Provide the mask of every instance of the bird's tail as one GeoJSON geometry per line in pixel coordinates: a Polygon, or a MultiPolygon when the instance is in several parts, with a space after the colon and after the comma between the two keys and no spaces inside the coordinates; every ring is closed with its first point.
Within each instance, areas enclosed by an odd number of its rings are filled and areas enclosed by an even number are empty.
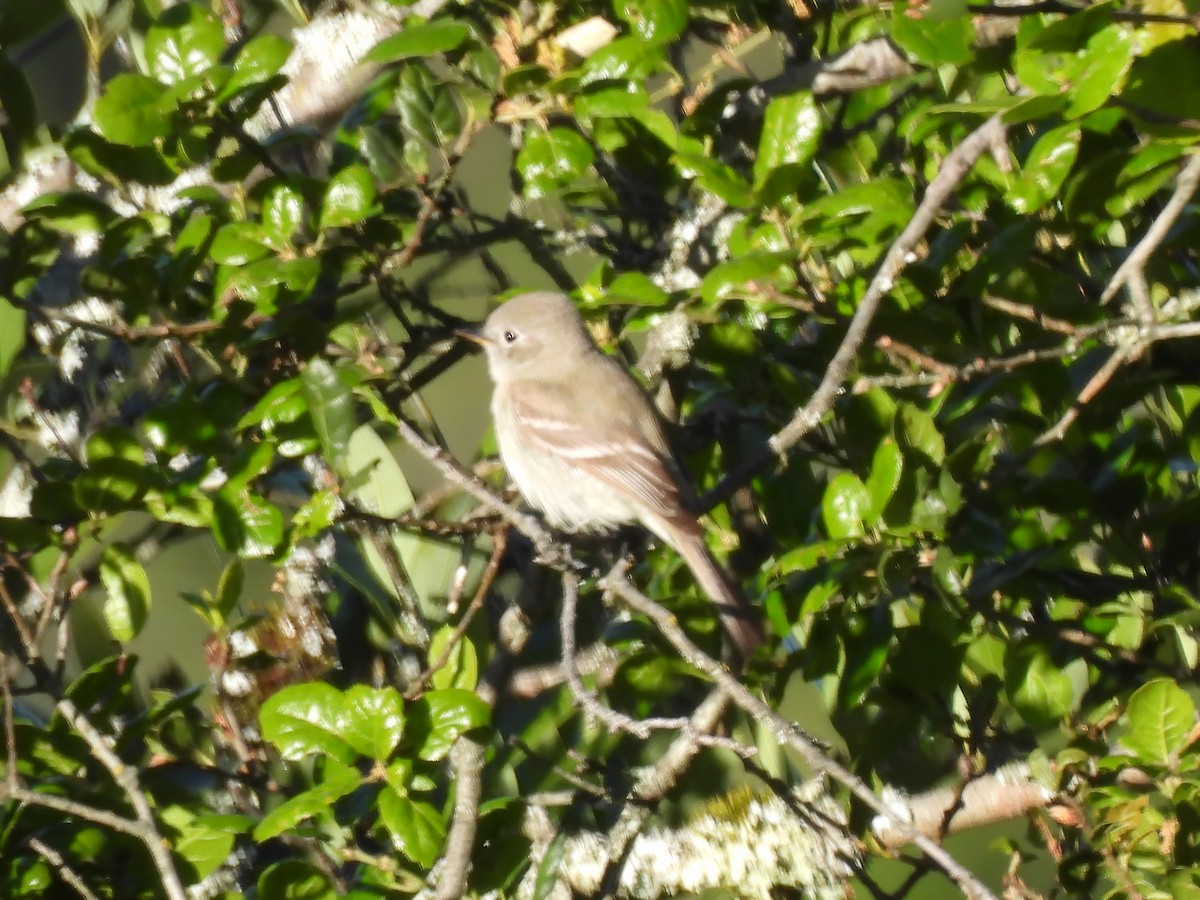
{"type": "Polygon", "coordinates": [[[694,531],[673,529],[671,543],[684,559],[699,584],[715,605],[722,626],[735,646],[744,664],[765,641],[760,620],[727,570],[717,561],[708,548],[698,523],[694,531]]]}

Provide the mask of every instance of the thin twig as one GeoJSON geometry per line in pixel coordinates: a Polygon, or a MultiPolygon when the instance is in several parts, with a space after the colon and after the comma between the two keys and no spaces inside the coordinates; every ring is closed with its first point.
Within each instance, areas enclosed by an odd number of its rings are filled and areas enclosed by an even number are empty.
{"type": "Polygon", "coordinates": [[[63,698],[55,705],[63,717],[88,745],[93,755],[122,789],[134,810],[138,821],[129,824],[135,829],[131,832],[146,845],[157,870],[163,889],[169,900],[186,900],[186,895],[172,859],[169,845],[159,831],[148,797],[141,787],[136,767],[124,763],[109,746],[107,740],[77,708],[69,698],[63,698]]]}
{"type": "Polygon", "coordinates": [[[1056,423],[1044,432],[1034,441],[1033,446],[1040,447],[1062,439],[1070,425],[1078,418],[1084,406],[1091,401],[1123,365],[1140,357],[1146,346],[1144,341],[1139,340],[1115,349],[1079,393],[1075,401],[1059,419],[1056,423]]]}
{"type": "Polygon", "coordinates": [[[617,820],[607,833],[608,862],[601,883],[601,898],[613,897],[619,882],[622,861],[637,834],[653,808],[654,802],[662,798],[673,787],[703,745],[694,736],[711,732],[719,723],[729,703],[729,696],[719,688],[710,692],[692,714],[688,728],[682,731],[653,766],[643,771],[629,794],[617,820]]]}
{"type": "Polygon", "coordinates": [[[29,847],[45,859],[50,865],[54,867],[61,879],[85,900],[100,900],[87,886],[79,875],[66,862],[62,854],[36,837],[31,837],[27,842],[29,847]]]}
{"type": "Polygon", "coordinates": [[[586,715],[602,723],[613,733],[627,732],[643,740],[648,739],[654,730],[674,730],[684,728],[689,724],[686,717],[636,719],[604,705],[583,683],[576,665],[577,650],[575,643],[576,617],[579,583],[579,578],[573,571],[562,574],[563,594],[560,617],[561,661],[571,691],[582,707],[586,715]]]}
{"type": "Polygon", "coordinates": [[[1108,303],[1134,274],[1143,270],[1150,257],[1162,242],[1183,211],[1200,184],[1200,154],[1192,155],[1179,174],[1174,192],[1147,232],[1125,259],[1101,294],[1100,303],[1108,303]]]}
{"type": "Polygon", "coordinates": [[[500,563],[507,546],[507,527],[501,527],[494,530],[492,553],[483,573],[473,598],[447,641],[438,658],[430,663],[427,669],[419,676],[414,685],[406,695],[406,699],[415,699],[429,682],[433,675],[446,665],[454,649],[461,641],[475,616],[485,603],[487,595],[498,571],[500,563]]]}

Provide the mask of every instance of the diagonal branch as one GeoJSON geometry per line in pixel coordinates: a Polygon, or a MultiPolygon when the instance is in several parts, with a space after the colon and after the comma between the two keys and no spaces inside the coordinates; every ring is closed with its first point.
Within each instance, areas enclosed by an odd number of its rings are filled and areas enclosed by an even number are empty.
{"type": "Polygon", "coordinates": [[[1163,241],[1200,185],[1200,153],[1191,156],[1179,174],[1175,190],[1162,211],[1145,234],[1118,269],[1101,295],[1101,303],[1110,302],[1120,289],[1142,273],[1150,257],[1163,241]]]}
{"type": "Polygon", "coordinates": [[[917,832],[899,817],[860,779],[823,751],[816,742],[793,723],[785,719],[744,685],[723,666],[705,654],[692,642],[669,611],[640,592],[626,578],[618,566],[600,582],[601,587],[610,591],[632,609],[648,617],[687,662],[712,679],[745,712],[768,727],[777,741],[797,752],[816,774],[824,774],[840,784],[917,847],[973,900],[996,899],[987,887],[934,840],[917,832]]]}
{"type": "Polygon", "coordinates": [[[890,292],[903,269],[916,259],[916,248],[933,224],[935,216],[949,200],[956,188],[983,154],[989,150],[998,156],[1004,146],[1006,132],[1001,116],[997,115],[988,119],[959,144],[946,158],[910,221],[891,246],[863,296],[842,340],[814,394],[786,425],[769,440],[767,447],[731,472],[701,500],[701,506],[706,509],[731,496],[735,490],[777,460],[785,465],[790,451],[829,412],[842,389],[848,373],[866,337],[872,321],[884,297],[890,292]]]}

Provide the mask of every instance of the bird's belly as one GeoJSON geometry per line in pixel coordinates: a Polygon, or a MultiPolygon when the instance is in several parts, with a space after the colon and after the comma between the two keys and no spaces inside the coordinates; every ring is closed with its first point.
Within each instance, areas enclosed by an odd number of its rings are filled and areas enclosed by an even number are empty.
{"type": "Polygon", "coordinates": [[[511,436],[498,429],[497,435],[502,461],[510,476],[528,503],[543,513],[548,523],[557,528],[574,532],[604,532],[635,521],[639,518],[634,506],[610,487],[579,466],[526,445],[517,452],[511,436]]]}

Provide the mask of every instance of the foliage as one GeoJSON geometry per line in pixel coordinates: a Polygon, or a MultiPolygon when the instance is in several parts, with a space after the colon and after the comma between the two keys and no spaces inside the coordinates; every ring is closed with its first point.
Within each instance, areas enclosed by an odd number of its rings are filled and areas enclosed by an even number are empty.
{"type": "MultiPolygon", "coordinates": [[[[798,679],[819,684],[840,759],[867,784],[916,791],[1020,757],[1057,797],[1006,847],[1014,887],[1031,859],[1051,860],[1060,894],[1174,896],[1195,890],[1200,757],[1195,753],[1199,517],[1195,294],[1200,93],[1180,88],[1199,67],[1194,1],[983,7],[943,2],[878,6],[791,3],[437,4],[358,50],[375,67],[324,131],[271,120],[299,51],[261,27],[267,5],[242,4],[247,39],[230,46],[225,23],[202,4],[71,2],[93,75],[108,47],[127,54],[80,121],[52,136],[13,60],[0,59],[11,229],[0,246],[0,595],[4,609],[7,799],[0,839],[5,896],[83,885],[97,897],[157,896],[211,877],[210,895],[379,897],[417,892],[451,844],[464,735],[482,752],[482,795],[469,890],[515,890],[530,861],[520,817],[534,793],[576,790],[565,827],[609,827],[639,767],[659,763],[667,743],[595,726],[566,683],[547,684],[535,701],[503,693],[503,668],[557,659],[556,584],[510,554],[524,578],[496,577],[510,522],[455,490],[414,497],[418,466],[393,451],[408,422],[438,445],[450,410],[424,405],[427,385],[466,353],[450,336],[462,311],[446,274],[482,262],[489,294],[550,284],[573,293],[611,350],[659,340],[669,311],[685,314],[697,337],[664,373],[685,420],[678,441],[701,491],[737,501],[711,510],[712,544],[728,551],[769,626],[770,646],[741,677],[775,709],[798,679]],[[196,576],[184,598],[203,618],[212,689],[149,678],[123,650],[165,598],[147,571],[149,555],[200,534],[230,560],[217,580],[196,576]],[[940,171],[956,189],[900,258],[877,310],[863,299],[940,171]],[[843,389],[766,465],[761,452],[818,392],[841,347],[851,353],[843,389]],[[473,617],[490,594],[527,609],[535,632],[526,652],[507,660],[494,615],[473,617]],[[61,663],[88,623],[70,610],[94,593],[112,644],[78,670],[61,663]],[[994,116],[1006,139],[961,172],[947,165],[953,151],[994,116]],[[82,175],[24,200],[48,148],[82,175]],[[598,16],[617,27],[589,53],[564,35],[598,16]],[[246,589],[249,564],[270,567],[280,595],[266,604],[246,589]],[[512,190],[499,205],[465,180],[472,164],[512,190]],[[841,74],[830,61],[871,46],[877,69],[841,74]],[[842,344],[862,309],[867,341],[842,344]]],[[[604,702],[637,719],[690,714],[707,681],[641,616],[612,618],[591,581],[580,636],[616,649],[613,667],[589,681],[604,702]]],[[[631,573],[715,657],[721,640],[710,610],[671,553],[651,548],[631,573]]],[[[678,785],[680,805],[748,776],[731,756],[709,746],[678,785]]],[[[759,749],[765,774],[796,783],[801,768],[735,713],[732,736],[759,749]]]]}

